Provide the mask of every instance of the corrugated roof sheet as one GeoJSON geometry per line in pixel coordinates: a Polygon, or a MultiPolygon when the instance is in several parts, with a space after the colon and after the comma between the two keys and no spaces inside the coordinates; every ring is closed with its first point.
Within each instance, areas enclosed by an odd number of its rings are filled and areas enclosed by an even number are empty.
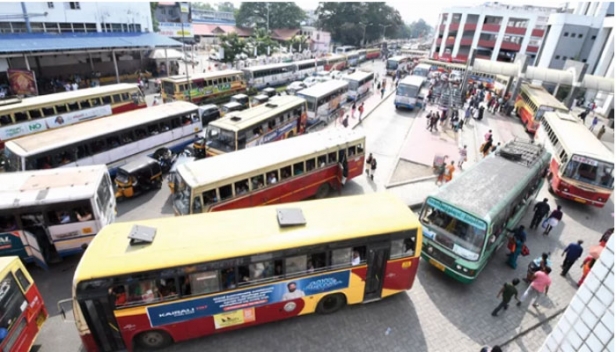
{"type": "Polygon", "coordinates": [[[181,47],[181,43],[173,39],[154,33],[63,33],[59,34],[43,33],[17,33],[15,34],[4,34],[0,35],[0,53],[23,53],[49,51],[122,48],[133,47],[149,48],[156,47],[181,47]]]}

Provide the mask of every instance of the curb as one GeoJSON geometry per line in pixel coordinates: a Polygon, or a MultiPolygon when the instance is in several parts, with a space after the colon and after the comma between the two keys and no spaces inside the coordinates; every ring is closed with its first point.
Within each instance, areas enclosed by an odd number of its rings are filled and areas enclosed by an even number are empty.
{"type": "MultiPolygon", "coordinates": [[[[375,106],[363,117],[361,122],[358,123],[350,129],[354,129],[362,124],[360,123],[363,122],[372,114],[372,112],[375,110],[392,95],[395,91],[396,90],[392,90],[388,93],[384,95],[386,96],[375,106]]],[[[378,93],[374,93],[372,94],[376,94],[378,93]]]]}
{"type": "Polygon", "coordinates": [[[409,180],[401,181],[393,183],[388,184],[384,186],[386,189],[391,188],[397,187],[409,184],[416,183],[435,179],[438,177],[435,175],[431,176],[428,176],[416,178],[409,180]]]}

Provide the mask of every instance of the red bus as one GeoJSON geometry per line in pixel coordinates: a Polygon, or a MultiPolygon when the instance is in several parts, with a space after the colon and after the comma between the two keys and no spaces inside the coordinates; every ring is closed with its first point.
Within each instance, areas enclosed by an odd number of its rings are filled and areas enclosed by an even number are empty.
{"type": "Polygon", "coordinates": [[[548,188],[550,192],[560,197],[581,203],[603,208],[613,192],[614,182],[614,154],[575,116],[569,113],[557,112],[545,112],[540,126],[535,136],[537,142],[545,145],[552,155],[548,176],[548,188]]]}
{"type": "Polygon", "coordinates": [[[335,129],[313,133],[281,141],[184,164],[178,166],[170,187],[174,190],[173,203],[176,214],[183,215],[297,201],[311,197],[324,198],[331,189],[338,190],[349,180],[362,174],[364,169],[365,136],[360,132],[335,129]]]}
{"type": "Polygon", "coordinates": [[[106,226],[92,241],[76,269],[73,282],[73,311],[78,331],[87,352],[133,351],[137,347],[145,351],[163,348],[173,343],[314,313],[332,314],[350,305],[372,303],[412,289],[417,272],[422,241],[422,227],[415,214],[396,196],[386,192],[235,210],[182,217],[172,217],[117,223],[106,226]],[[145,242],[133,241],[129,235],[136,227],[155,231],[155,235],[145,242]],[[177,229],[189,229],[180,234],[177,229]]]}
{"type": "Polygon", "coordinates": [[[0,324],[0,350],[10,352],[29,352],[43,324],[49,318],[41,295],[33,280],[19,258],[15,256],[10,257],[0,257],[0,305],[1,309],[0,324]]]}
{"type": "Polygon", "coordinates": [[[557,111],[565,113],[569,113],[569,109],[561,102],[548,92],[541,86],[537,86],[522,82],[519,95],[516,97],[516,101],[514,106],[517,114],[520,118],[527,132],[535,133],[539,127],[544,114],[551,111],[557,111]]]}
{"type": "Polygon", "coordinates": [[[372,59],[379,58],[381,53],[381,50],[378,48],[369,48],[371,49],[366,49],[366,60],[370,60],[372,59]]]}
{"type": "Polygon", "coordinates": [[[344,55],[338,54],[336,55],[332,55],[325,58],[325,63],[324,70],[327,71],[331,71],[336,70],[340,71],[344,70],[347,66],[347,57],[344,55]]]}

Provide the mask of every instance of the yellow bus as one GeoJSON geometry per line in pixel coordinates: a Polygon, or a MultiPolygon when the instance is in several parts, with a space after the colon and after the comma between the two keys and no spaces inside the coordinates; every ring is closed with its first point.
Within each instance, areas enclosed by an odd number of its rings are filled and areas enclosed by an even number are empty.
{"type": "Polygon", "coordinates": [[[12,99],[7,103],[0,105],[0,151],[6,141],[19,137],[48,130],[67,126],[72,124],[121,113],[147,107],[143,95],[137,84],[115,84],[106,86],[82,89],[75,91],[70,91],[21,99],[12,99]]]}
{"type": "Polygon", "coordinates": [[[353,196],[178,217],[112,224],[104,228],[91,243],[76,269],[73,285],[73,311],[79,332],[87,351],[107,351],[133,350],[135,344],[147,350],[161,348],[171,343],[316,312],[324,314],[333,313],[348,305],[372,302],[412,288],[417,270],[422,240],[421,226],[415,214],[397,197],[388,193],[374,193],[369,195],[353,196]],[[180,234],[177,229],[187,229],[180,234]]]}
{"type": "Polygon", "coordinates": [[[208,125],[206,139],[206,156],[213,156],[288,138],[305,133],[307,115],[306,100],[296,96],[277,96],[270,99],[267,103],[245,110],[231,113],[220,119],[213,121],[208,125]]]}
{"type": "Polygon", "coordinates": [[[553,95],[546,91],[544,87],[539,85],[534,85],[526,83],[521,83],[520,91],[516,99],[514,107],[517,114],[523,123],[526,130],[534,135],[539,127],[545,113],[553,111],[568,113],[569,109],[553,95]]]}
{"type": "Polygon", "coordinates": [[[190,75],[188,81],[186,75],[177,75],[161,79],[161,95],[164,102],[182,100],[200,104],[211,102],[212,99],[246,92],[247,87],[243,72],[236,70],[224,70],[215,72],[199,73],[194,75],[190,75]]]}

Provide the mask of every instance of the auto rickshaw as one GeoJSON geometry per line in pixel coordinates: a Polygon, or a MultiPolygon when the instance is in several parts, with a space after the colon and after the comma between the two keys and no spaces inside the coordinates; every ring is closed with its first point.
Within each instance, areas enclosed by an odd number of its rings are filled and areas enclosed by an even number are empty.
{"type": "Polygon", "coordinates": [[[269,87],[264,89],[263,89],[261,93],[262,94],[266,95],[271,98],[272,97],[277,95],[277,92],[275,88],[269,87]]]}
{"type": "Polygon", "coordinates": [[[149,190],[154,189],[160,189],[162,186],[162,180],[163,180],[161,167],[158,160],[148,157],[143,156],[118,168],[115,180],[116,190],[115,195],[117,199],[130,198],[149,190]]]}
{"type": "Polygon", "coordinates": [[[254,96],[252,99],[252,107],[254,107],[265,103],[269,100],[269,96],[262,94],[261,94],[254,96]]]}
{"type": "Polygon", "coordinates": [[[250,107],[249,104],[249,99],[248,95],[244,94],[238,94],[236,95],[235,95],[230,98],[230,102],[234,102],[238,103],[242,105],[242,110],[250,107]]]}

